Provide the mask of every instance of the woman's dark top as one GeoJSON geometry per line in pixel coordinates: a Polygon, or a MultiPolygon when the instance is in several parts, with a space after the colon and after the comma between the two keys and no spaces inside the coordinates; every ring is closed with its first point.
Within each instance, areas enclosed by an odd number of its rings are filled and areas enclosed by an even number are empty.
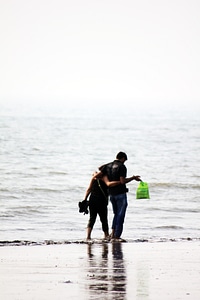
{"type": "Polygon", "coordinates": [[[101,199],[102,203],[103,202],[105,201],[107,204],[108,202],[108,190],[107,185],[101,180],[98,179],[94,180],[93,184],[92,184],[90,200],[94,200],[96,198],[101,199]]]}

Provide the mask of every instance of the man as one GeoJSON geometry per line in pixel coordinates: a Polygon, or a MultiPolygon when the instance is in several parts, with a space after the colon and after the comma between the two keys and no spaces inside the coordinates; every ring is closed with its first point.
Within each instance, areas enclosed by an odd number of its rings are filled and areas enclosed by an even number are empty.
{"type": "Polygon", "coordinates": [[[139,175],[133,176],[129,178],[126,178],[127,174],[127,169],[124,163],[127,159],[127,155],[123,152],[119,152],[116,157],[116,159],[112,162],[102,166],[98,169],[104,174],[102,175],[107,175],[109,181],[120,181],[120,184],[115,186],[109,187],[110,200],[112,204],[114,216],[113,218],[111,238],[119,241],[123,230],[123,225],[127,207],[128,203],[127,202],[127,194],[128,190],[125,185],[133,180],[141,181],[140,177],[139,175]]]}

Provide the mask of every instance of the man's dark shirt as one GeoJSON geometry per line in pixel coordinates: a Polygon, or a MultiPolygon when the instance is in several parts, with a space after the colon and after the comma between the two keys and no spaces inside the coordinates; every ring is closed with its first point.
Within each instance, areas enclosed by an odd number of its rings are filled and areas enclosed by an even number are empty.
{"type": "MultiPolygon", "coordinates": [[[[101,168],[101,171],[103,174],[108,176],[109,181],[119,181],[120,179],[120,177],[122,177],[126,178],[127,172],[126,166],[120,161],[118,160],[114,160],[114,161],[105,165],[101,168]]],[[[109,187],[109,194],[112,195],[116,195],[126,193],[126,185],[124,184],[120,184],[118,185],[113,187],[109,187]]]]}

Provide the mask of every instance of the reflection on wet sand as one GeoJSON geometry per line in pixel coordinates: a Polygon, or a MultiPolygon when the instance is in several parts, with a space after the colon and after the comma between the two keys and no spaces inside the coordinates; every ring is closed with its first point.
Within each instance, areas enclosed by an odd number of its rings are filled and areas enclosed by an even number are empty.
{"type": "Polygon", "coordinates": [[[104,299],[103,296],[106,299],[117,300],[122,300],[126,299],[126,272],[123,259],[122,244],[120,243],[113,243],[111,244],[103,243],[99,245],[88,244],[88,258],[89,268],[87,276],[88,282],[88,286],[90,297],[90,299],[104,299]]]}
{"type": "Polygon", "coordinates": [[[137,298],[135,299],[141,299],[146,300],[144,299],[149,299],[149,272],[148,265],[143,261],[141,261],[139,260],[136,266],[136,294],[137,298]]]}
{"type": "Polygon", "coordinates": [[[126,276],[123,258],[122,245],[121,243],[113,243],[112,246],[113,264],[113,281],[112,279],[113,285],[113,292],[118,293],[120,294],[120,298],[119,296],[116,298],[114,299],[124,299],[124,297],[126,294],[126,276]]]}

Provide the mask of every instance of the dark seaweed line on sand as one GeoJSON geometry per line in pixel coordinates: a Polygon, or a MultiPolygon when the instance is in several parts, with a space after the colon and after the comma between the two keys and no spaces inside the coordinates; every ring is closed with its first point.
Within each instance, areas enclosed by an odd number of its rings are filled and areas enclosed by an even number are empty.
{"type": "Polygon", "coordinates": [[[85,240],[67,240],[61,241],[45,240],[40,242],[24,240],[3,241],[0,241],[0,247],[7,246],[33,246],[56,245],[75,244],[96,244],[109,243],[118,242],[125,243],[123,242],[130,243],[142,243],[146,242],[146,243],[171,242],[191,241],[200,241],[200,238],[193,238],[188,237],[184,238],[167,238],[141,239],[129,240],[131,239],[119,241],[109,241],[101,239],[94,239],[89,241],[85,240]]]}

